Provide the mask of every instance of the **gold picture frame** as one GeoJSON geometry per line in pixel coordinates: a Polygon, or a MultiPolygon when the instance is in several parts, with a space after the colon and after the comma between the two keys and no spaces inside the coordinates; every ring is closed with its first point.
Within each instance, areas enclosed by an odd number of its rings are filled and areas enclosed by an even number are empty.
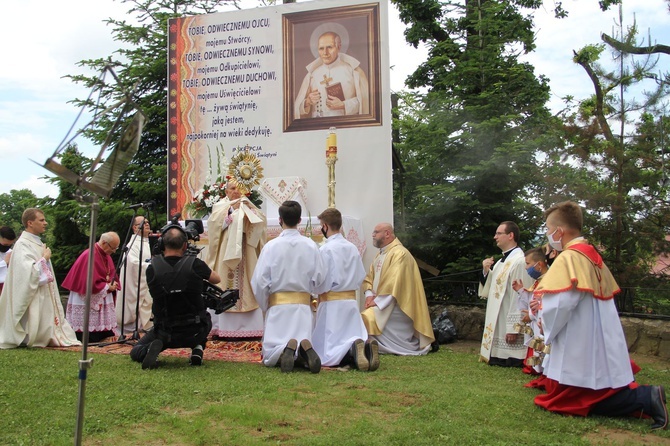
{"type": "Polygon", "coordinates": [[[372,3],[291,13],[282,15],[284,88],[283,131],[288,132],[327,129],[331,127],[339,128],[373,126],[381,125],[380,23],[380,8],[378,3],[372,3]],[[321,30],[331,30],[332,27],[338,35],[343,34],[341,52],[354,58],[363,74],[359,79],[360,83],[364,88],[367,83],[368,98],[369,102],[365,105],[365,99],[361,100],[358,113],[338,116],[308,116],[299,112],[296,106],[301,86],[312,81],[305,80],[312,74],[305,67],[318,60],[318,48],[316,54],[314,44],[321,30]],[[367,77],[366,82],[360,81],[361,77],[367,77]]]}

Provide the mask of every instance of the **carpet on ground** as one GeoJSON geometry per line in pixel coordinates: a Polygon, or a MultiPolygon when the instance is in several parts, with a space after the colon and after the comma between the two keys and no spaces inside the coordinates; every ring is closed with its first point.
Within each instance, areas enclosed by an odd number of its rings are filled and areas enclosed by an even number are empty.
{"type": "MultiPolygon", "coordinates": [[[[261,342],[257,340],[220,340],[216,339],[207,341],[207,346],[204,352],[204,360],[216,360],[234,362],[240,362],[261,363],[261,342]]],[[[129,355],[131,349],[135,342],[121,343],[116,343],[117,337],[109,338],[98,344],[89,344],[88,353],[117,354],[129,355]]],[[[160,354],[162,355],[189,358],[191,353],[191,348],[179,348],[177,349],[167,349],[160,354]]],[[[57,347],[58,350],[81,351],[81,347],[57,347]]]]}

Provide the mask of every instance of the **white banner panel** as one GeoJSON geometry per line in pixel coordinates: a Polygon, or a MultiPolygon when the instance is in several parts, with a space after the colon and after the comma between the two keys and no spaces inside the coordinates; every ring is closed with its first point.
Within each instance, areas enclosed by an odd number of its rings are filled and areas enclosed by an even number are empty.
{"type": "MultiPolygon", "coordinates": [[[[277,198],[283,195],[281,179],[286,178],[286,188],[300,179],[300,197],[306,208],[303,215],[316,216],[328,206],[328,169],[326,162],[328,129],[335,126],[337,146],[335,205],[342,213],[362,222],[358,244],[370,244],[371,229],[379,222],[392,222],[391,112],[390,107],[387,1],[367,2],[344,0],[327,0],[172,19],[169,23],[169,103],[168,208],[171,215],[180,212],[187,215],[185,207],[208,179],[214,180],[221,172],[219,155],[223,153],[228,161],[240,151],[246,150],[260,158],[265,178],[277,185],[277,198]]],[[[264,205],[270,219],[275,218],[276,207],[267,196],[264,205]]],[[[366,250],[366,267],[372,261],[372,250],[366,250]]]]}

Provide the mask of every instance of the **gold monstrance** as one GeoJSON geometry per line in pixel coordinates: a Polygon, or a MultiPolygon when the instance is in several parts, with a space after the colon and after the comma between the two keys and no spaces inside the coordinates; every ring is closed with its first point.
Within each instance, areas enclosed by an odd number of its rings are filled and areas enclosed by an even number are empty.
{"type": "Polygon", "coordinates": [[[326,164],[328,167],[328,208],[335,208],[335,186],[336,182],[335,177],[335,164],[337,160],[337,146],[336,127],[330,127],[327,139],[326,160],[326,164]]]}

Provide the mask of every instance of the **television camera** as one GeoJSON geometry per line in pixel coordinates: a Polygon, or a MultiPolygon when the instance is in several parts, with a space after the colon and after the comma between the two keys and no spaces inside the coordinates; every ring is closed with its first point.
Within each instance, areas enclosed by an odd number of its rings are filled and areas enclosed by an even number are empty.
{"type": "Polygon", "coordinates": [[[160,229],[160,236],[153,247],[152,251],[152,255],[160,255],[164,249],[162,238],[162,234],[163,234],[172,227],[176,227],[182,230],[186,235],[189,242],[185,255],[198,255],[201,249],[195,246],[191,241],[196,242],[200,240],[200,236],[204,231],[204,226],[201,220],[186,220],[186,221],[184,226],[180,225],[179,220],[182,214],[178,213],[171,218],[167,224],[160,229]]]}
{"type": "Polygon", "coordinates": [[[233,307],[239,299],[239,289],[230,289],[224,290],[218,287],[206,280],[204,280],[202,295],[203,298],[207,307],[215,311],[215,314],[219,314],[233,307]]]}

